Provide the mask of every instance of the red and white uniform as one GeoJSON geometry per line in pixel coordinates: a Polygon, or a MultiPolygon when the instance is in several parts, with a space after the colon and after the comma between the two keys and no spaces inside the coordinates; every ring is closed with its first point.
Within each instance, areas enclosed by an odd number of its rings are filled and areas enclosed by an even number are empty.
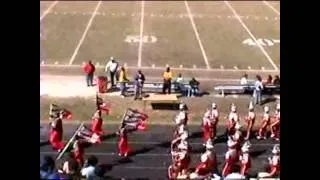
{"type": "Polygon", "coordinates": [[[232,173],[233,167],[237,162],[239,158],[238,159],[238,154],[236,148],[237,142],[232,140],[233,139],[229,139],[227,145],[228,143],[228,150],[225,155],[225,164],[222,171],[222,176],[225,177],[229,174],[232,173]]]}
{"type": "Polygon", "coordinates": [[[92,132],[98,135],[102,135],[103,133],[102,127],[103,123],[103,119],[101,117],[101,111],[99,110],[97,110],[94,115],[92,119],[92,123],[91,130],[92,132]]]}
{"type": "Polygon", "coordinates": [[[249,170],[251,167],[251,160],[249,152],[249,147],[251,146],[247,143],[245,143],[241,149],[242,150],[242,154],[240,155],[239,159],[241,163],[240,172],[241,175],[245,176],[247,175],[249,170]]]}
{"type": "Polygon", "coordinates": [[[235,126],[238,121],[239,123],[239,117],[236,111],[236,106],[234,105],[231,106],[231,111],[228,116],[227,121],[227,131],[229,135],[233,135],[233,134],[235,131],[235,126]]]}
{"type": "Polygon", "coordinates": [[[235,146],[238,153],[239,151],[240,153],[241,143],[243,139],[241,130],[241,126],[238,122],[235,127],[235,132],[233,136],[231,136],[233,141],[237,144],[235,146]]]}
{"type": "Polygon", "coordinates": [[[264,110],[265,110],[263,117],[261,126],[258,133],[258,137],[256,138],[260,139],[262,138],[266,139],[267,129],[267,128],[270,124],[270,121],[269,108],[266,106],[264,110]]]}
{"type": "Polygon", "coordinates": [[[275,140],[279,140],[280,136],[280,110],[281,109],[277,110],[275,116],[275,120],[271,125],[271,137],[277,139],[275,140]]]}
{"type": "Polygon", "coordinates": [[[127,131],[123,129],[122,129],[120,133],[120,140],[118,144],[118,148],[119,156],[127,156],[129,152],[128,140],[127,135],[127,131]]]}
{"type": "Polygon", "coordinates": [[[56,118],[51,124],[51,130],[49,134],[49,141],[52,146],[52,148],[59,151],[63,149],[65,145],[64,144],[62,141],[63,131],[62,119],[60,118],[56,118]]]}
{"type": "Polygon", "coordinates": [[[250,138],[251,134],[255,121],[256,116],[253,110],[252,108],[252,110],[248,112],[248,116],[246,118],[246,122],[247,126],[246,135],[245,139],[248,140],[250,138]]]}
{"type": "Polygon", "coordinates": [[[269,162],[269,166],[270,165],[267,169],[268,172],[263,172],[258,174],[258,177],[261,178],[265,178],[276,177],[280,175],[280,149],[279,145],[275,145],[272,150],[273,156],[268,158],[269,162]]]}
{"type": "Polygon", "coordinates": [[[212,110],[208,110],[204,115],[202,124],[203,136],[203,141],[206,142],[209,138],[214,139],[216,134],[216,128],[218,121],[219,114],[217,109],[210,109],[212,110]]]}

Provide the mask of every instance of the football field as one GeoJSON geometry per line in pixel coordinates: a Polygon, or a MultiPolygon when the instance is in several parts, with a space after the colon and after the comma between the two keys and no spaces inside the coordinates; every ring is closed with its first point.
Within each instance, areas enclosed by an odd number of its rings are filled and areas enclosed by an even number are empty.
{"type": "Polygon", "coordinates": [[[279,71],[280,67],[280,2],[262,1],[202,1],[171,1],[123,1],[108,2],[104,1],[85,1],[55,2],[46,1],[40,3],[40,62],[41,66],[80,67],[85,61],[92,60],[97,66],[104,66],[110,56],[117,58],[121,64],[125,64],[129,67],[156,68],[162,68],[168,65],[175,68],[188,69],[198,68],[208,70],[262,70],[279,71]]]}

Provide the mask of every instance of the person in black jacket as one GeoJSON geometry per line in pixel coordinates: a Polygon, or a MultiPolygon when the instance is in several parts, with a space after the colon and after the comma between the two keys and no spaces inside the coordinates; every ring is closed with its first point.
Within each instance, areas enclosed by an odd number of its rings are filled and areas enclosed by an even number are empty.
{"type": "Polygon", "coordinates": [[[139,71],[138,69],[138,72],[135,77],[135,95],[134,100],[139,99],[137,98],[142,98],[142,91],[143,85],[145,81],[145,76],[140,69],[139,71]]]}
{"type": "Polygon", "coordinates": [[[189,98],[191,95],[192,97],[196,95],[199,91],[199,87],[200,83],[193,77],[189,82],[190,87],[192,87],[188,90],[188,94],[189,98]]]}

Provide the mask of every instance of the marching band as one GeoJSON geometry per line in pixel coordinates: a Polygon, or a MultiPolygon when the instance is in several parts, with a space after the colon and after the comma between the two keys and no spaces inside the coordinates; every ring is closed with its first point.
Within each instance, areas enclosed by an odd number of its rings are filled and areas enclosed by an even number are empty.
{"type": "MultiPolygon", "coordinates": [[[[251,166],[250,148],[253,146],[249,141],[253,133],[253,128],[256,116],[252,102],[249,105],[249,111],[247,117],[243,118],[246,124],[246,129],[242,132],[242,127],[236,105],[231,103],[230,112],[226,120],[226,124],[227,150],[225,154],[224,163],[220,174],[217,166],[218,164],[216,155],[214,142],[217,138],[217,127],[219,120],[219,113],[217,103],[212,103],[205,113],[202,119],[202,142],[205,147],[205,151],[200,155],[200,161],[196,167],[190,167],[192,149],[188,142],[189,136],[188,127],[188,109],[186,104],[182,103],[179,106],[179,111],[174,120],[176,125],[174,131],[171,143],[171,149],[172,163],[168,168],[167,175],[168,179],[205,179],[209,177],[212,179],[218,179],[222,177],[227,179],[232,176],[248,177],[251,166]],[[236,165],[240,166],[239,172],[234,171],[236,165]]],[[[92,123],[90,129],[81,124],[66,146],[62,141],[63,137],[63,120],[68,119],[72,116],[71,112],[56,105],[52,104],[50,108],[50,128],[49,141],[53,149],[58,151],[59,155],[57,159],[61,158],[62,154],[66,152],[71,144],[73,156],[81,167],[84,163],[84,143],[96,144],[100,144],[105,133],[102,128],[103,126],[102,112],[109,114],[110,108],[97,97],[97,108],[92,118],[92,123]]],[[[130,130],[146,130],[148,115],[135,109],[128,108],[124,115],[118,133],[119,137],[118,148],[118,155],[122,157],[128,157],[132,151],[129,145],[128,137],[130,130]]],[[[258,140],[267,138],[268,127],[271,132],[271,138],[279,142],[280,137],[280,104],[277,104],[275,114],[271,118],[269,106],[265,106],[261,124],[256,137],[258,140]]],[[[280,175],[280,147],[277,143],[272,150],[272,157],[268,158],[269,162],[269,168],[264,172],[258,174],[259,178],[274,177],[280,175]]]]}

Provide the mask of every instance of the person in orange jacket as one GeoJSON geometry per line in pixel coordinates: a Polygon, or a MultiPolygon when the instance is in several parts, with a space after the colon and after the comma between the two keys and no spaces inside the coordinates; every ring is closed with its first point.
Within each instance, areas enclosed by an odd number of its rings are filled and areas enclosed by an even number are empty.
{"type": "Polygon", "coordinates": [[[86,82],[88,87],[91,86],[93,86],[93,79],[95,70],[95,66],[94,66],[91,61],[92,60],[88,61],[88,63],[84,65],[83,69],[86,75],[86,82]]]}

